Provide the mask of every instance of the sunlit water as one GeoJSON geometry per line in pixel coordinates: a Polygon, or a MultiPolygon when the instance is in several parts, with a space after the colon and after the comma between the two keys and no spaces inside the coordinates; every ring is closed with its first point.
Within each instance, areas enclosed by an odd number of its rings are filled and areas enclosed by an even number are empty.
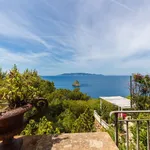
{"type": "Polygon", "coordinates": [[[80,83],[80,90],[85,93],[86,93],[92,97],[94,98],[98,98],[100,96],[128,96],[129,94],[129,80],[130,80],[129,76],[103,76],[96,75],[92,76],[44,76],[41,78],[54,82],[56,88],[59,88],[74,89],[73,85],[72,87],[72,83],[76,80],[78,80],[80,83]]]}

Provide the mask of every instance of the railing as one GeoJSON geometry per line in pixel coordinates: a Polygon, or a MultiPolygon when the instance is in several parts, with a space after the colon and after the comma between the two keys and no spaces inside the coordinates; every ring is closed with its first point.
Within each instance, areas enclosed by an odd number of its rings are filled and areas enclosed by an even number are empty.
{"type": "Polygon", "coordinates": [[[95,118],[101,125],[102,126],[106,129],[109,129],[109,125],[102,119],[101,118],[96,111],[95,109],[94,111],[94,116],[95,118]]]}
{"type": "Polygon", "coordinates": [[[150,110],[139,110],[137,111],[112,111],[110,114],[110,118],[113,114],[115,117],[115,142],[118,147],[119,145],[119,141],[118,126],[119,128],[118,123],[121,122],[125,122],[126,126],[126,150],[129,150],[129,125],[128,127],[130,121],[131,122],[136,122],[136,136],[137,134],[136,141],[136,149],[139,150],[139,123],[145,121],[147,121],[147,150],[150,150],[150,119],[130,119],[118,120],[118,114],[123,113],[129,114],[130,113],[134,114],[137,113],[149,113],[150,115],[150,110]]]}

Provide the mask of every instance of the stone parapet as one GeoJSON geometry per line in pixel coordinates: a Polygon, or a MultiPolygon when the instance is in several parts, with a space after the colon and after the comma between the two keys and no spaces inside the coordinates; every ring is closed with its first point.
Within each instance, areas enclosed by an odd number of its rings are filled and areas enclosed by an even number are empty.
{"type": "MultiPolygon", "coordinates": [[[[16,140],[18,140],[22,139],[23,143],[22,146],[20,150],[118,150],[118,149],[107,132],[93,132],[91,133],[73,133],[61,134],[57,136],[45,135],[26,136],[20,137],[15,137],[16,140]]],[[[13,150],[13,146],[12,147],[10,144],[10,149],[13,150]]],[[[9,147],[7,147],[8,148],[9,150],[9,147]]]]}

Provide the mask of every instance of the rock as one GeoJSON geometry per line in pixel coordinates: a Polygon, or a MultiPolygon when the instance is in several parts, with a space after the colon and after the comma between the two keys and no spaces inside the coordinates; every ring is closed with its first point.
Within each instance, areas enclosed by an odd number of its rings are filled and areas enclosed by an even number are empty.
{"type": "Polygon", "coordinates": [[[77,80],[71,85],[75,87],[80,87],[80,84],[78,80],[77,80]]]}

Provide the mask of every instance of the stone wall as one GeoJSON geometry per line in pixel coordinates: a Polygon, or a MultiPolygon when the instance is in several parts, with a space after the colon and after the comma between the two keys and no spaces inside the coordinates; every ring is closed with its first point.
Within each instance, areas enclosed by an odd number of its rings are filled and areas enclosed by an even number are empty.
{"type": "Polygon", "coordinates": [[[47,135],[39,135],[31,136],[15,137],[15,141],[11,144],[2,149],[2,142],[0,145],[0,150],[118,150],[118,149],[115,144],[110,137],[107,132],[94,132],[90,133],[75,133],[61,134],[56,137],[55,136],[47,135]],[[21,148],[17,148],[15,144],[17,141],[21,141],[22,145],[21,148]]]}

